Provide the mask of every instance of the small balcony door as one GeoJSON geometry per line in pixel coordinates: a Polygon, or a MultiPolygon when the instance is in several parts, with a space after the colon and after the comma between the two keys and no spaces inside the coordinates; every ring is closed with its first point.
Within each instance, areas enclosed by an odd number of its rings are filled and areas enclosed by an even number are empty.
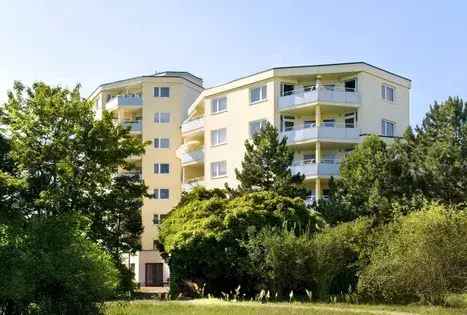
{"type": "Polygon", "coordinates": [[[295,121],[295,117],[293,116],[281,116],[281,131],[290,131],[294,129],[295,121]]]}
{"type": "Polygon", "coordinates": [[[163,285],[163,264],[161,263],[146,263],[145,266],[145,285],[150,287],[161,286],[163,285]]]}
{"type": "Polygon", "coordinates": [[[355,112],[350,112],[352,113],[347,113],[345,114],[345,118],[344,122],[345,124],[345,128],[356,128],[356,121],[357,113],[355,112]]]}

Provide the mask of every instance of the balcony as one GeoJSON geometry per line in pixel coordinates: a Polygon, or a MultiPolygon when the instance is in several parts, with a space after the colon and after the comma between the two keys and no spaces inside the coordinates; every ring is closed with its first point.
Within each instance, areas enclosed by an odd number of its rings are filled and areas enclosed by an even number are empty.
{"type": "Polygon", "coordinates": [[[318,127],[314,126],[307,128],[298,128],[286,131],[281,133],[281,137],[287,137],[287,144],[296,144],[305,142],[310,141],[318,141],[341,142],[358,143],[360,139],[360,131],[357,127],[356,129],[354,124],[338,124],[334,123],[328,124],[324,123],[318,127]]]}
{"type": "Polygon", "coordinates": [[[325,159],[318,163],[313,160],[307,160],[297,161],[292,164],[291,168],[292,174],[300,173],[305,175],[305,179],[308,179],[320,177],[324,177],[339,176],[339,169],[340,161],[333,159],[325,159]]]}
{"type": "Polygon", "coordinates": [[[192,178],[183,182],[182,186],[182,190],[188,192],[192,190],[194,188],[198,186],[202,186],[204,183],[204,177],[195,177],[197,178],[192,178]]]}
{"type": "Polygon", "coordinates": [[[124,176],[135,177],[139,180],[141,181],[143,179],[142,174],[142,170],[140,169],[138,170],[124,171],[118,174],[121,176],[124,176]]]}
{"type": "Polygon", "coordinates": [[[110,111],[120,107],[139,109],[142,107],[143,103],[143,99],[141,96],[133,95],[120,95],[118,96],[113,97],[106,103],[105,108],[106,110],[110,111]]]}
{"type": "Polygon", "coordinates": [[[193,133],[200,132],[204,131],[204,118],[200,118],[192,120],[183,122],[181,129],[182,134],[193,133]]]}
{"type": "Polygon", "coordinates": [[[141,133],[142,129],[142,120],[136,120],[134,121],[126,121],[122,122],[122,126],[126,128],[130,127],[130,132],[133,133],[141,133]]]}
{"type": "Polygon", "coordinates": [[[331,89],[324,87],[315,88],[313,87],[303,89],[299,89],[287,92],[287,95],[280,96],[278,104],[279,106],[279,110],[284,110],[291,109],[308,104],[313,104],[322,103],[332,105],[336,105],[355,106],[360,104],[360,96],[358,92],[348,89],[331,89]]]}
{"type": "Polygon", "coordinates": [[[185,152],[181,154],[181,162],[182,166],[186,166],[200,164],[204,162],[204,149],[200,149],[195,151],[185,152]]]}

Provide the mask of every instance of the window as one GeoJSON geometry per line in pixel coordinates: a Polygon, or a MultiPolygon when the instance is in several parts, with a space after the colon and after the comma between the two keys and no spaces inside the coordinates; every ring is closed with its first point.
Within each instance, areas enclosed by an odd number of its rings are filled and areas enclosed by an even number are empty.
{"type": "Polygon", "coordinates": [[[212,162],[211,165],[211,176],[212,178],[221,177],[227,175],[226,165],[226,161],[219,161],[217,162],[212,162]]]}
{"type": "Polygon", "coordinates": [[[356,92],[356,79],[352,79],[344,82],[345,90],[347,92],[356,92]]]}
{"type": "Polygon", "coordinates": [[[293,95],[295,88],[293,84],[283,83],[281,85],[281,96],[293,95]]]}
{"type": "Polygon", "coordinates": [[[307,128],[312,128],[316,127],[316,121],[314,120],[305,120],[304,122],[304,126],[305,130],[307,128]]]}
{"type": "Polygon", "coordinates": [[[328,85],[323,85],[324,89],[331,91],[334,91],[335,89],[335,85],[333,84],[326,84],[328,85]]]}
{"type": "Polygon", "coordinates": [[[324,119],[323,122],[323,126],[326,127],[335,127],[335,119],[324,119]]]}
{"type": "Polygon", "coordinates": [[[162,223],[163,223],[163,222],[165,219],[167,215],[168,214],[160,214],[159,217],[159,222],[162,223]]]}
{"type": "Polygon", "coordinates": [[[211,103],[211,112],[212,114],[219,113],[227,111],[227,98],[225,97],[220,97],[222,98],[217,98],[212,100],[211,103]]]}
{"type": "Polygon", "coordinates": [[[131,263],[130,265],[130,269],[131,273],[133,273],[134,275],[135,271],[135,263],[131,263]]]}
{"type": "Polygon", "coordinates": [[[385,120],[382,120],[382,135],[385,136],[390,137],[394,137],[395,124],[396,123],[385,120]]]}
{"type": "Polygon", "coordinates": [[[154,121],[156,123],[169,123],[170,121],[170,113],[166,112],[157,112],[156,114],[155,112],[154,121]]]}
{"type": "Polygon", "coordinates": [[[392,87],[383,84],[381,88],[382,98],[390,102],[393,102],[395,97],[395,89],[392,87]]]}
{"type": "Polygon", "coordinates": [[[168,87],[154,87],[154,97],[170,97],[170,88],[168,87]]]}
{"type": "Polygon", "coordinates": [[[154,189],[154,193],[153,195],[155,199],[169,199],[169,194],[170,196],[169,189],[165,188],[161,188],[159,189],[154,189]]]}
{"type": "Polygon", "coordinates": [[[153,217],[153,224],[158,224],[160,223],[159,219],[159,215],[158,214],[154,214],[153,217]]]}
{"type": "Polygon", "coordinates": [[[251,104],[261,101],[266,100],[267,96],[267,86],[265,85],[263,86],[257,87],[250,89],[250,103],[253,103],[251,104]]]}
{"type": "Polygon", "coordinates": [[[281,131],[290,131],[294,129],[295,121],[295,116],[281,116],[281,131]]]}
{"type": "Polygon", "coordinates": [[[315,154],[313,153],[307,153],[309,154],[304,154],[303,156],[304,162],[303,160],[304,164],[312,164],[316,162],[315,158],[316,158],[315,154]]]}
{"type": "Polygon", "coordinates": [[[263,120],[258,120],[250,122],[249,124],[249,128],[250,136],[253,136],[260,131],[265,126],[266,122],[266,120],[262,119],[263,120]]]}
{"type": "Polygon", "coordinates": [[[225,144],[226,142],[226,128],[223,128],[221,129],[212,130],[211,133],[211,146],[219,145],[221,144],[225,144]]]}
{"type": "Polygon", "coordinates": [[[169,164],[167,163],[155,163],[154,166],[154,173],[159,174],[169,174],[169,164]]]}
{"type": "Polygon", "coordinates": [[[157,148],[169,148],[170,142],[169,138],[155,138],[154,141],[154,147],[157,148]]]}

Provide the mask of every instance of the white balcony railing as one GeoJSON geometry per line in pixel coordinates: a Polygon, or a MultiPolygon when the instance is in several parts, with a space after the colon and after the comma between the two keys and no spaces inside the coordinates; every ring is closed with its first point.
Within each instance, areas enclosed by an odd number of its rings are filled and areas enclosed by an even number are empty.
{"type": "Polygon", "coordinates": [[[292,174],[301,173],[307,178],[322,176],[339,176],[339,170],[340,160],[334,159],[324,159],[317,163],[313,160],[307,160],[297,161],[293,162],[291,168],[292,174]]]}
{"type": "Polygon", "coordinates": [[[124,171],[120,173],[119,174],[119,175],[124,176],[131,176],[131,177],[135,176],[138,178],[136,179],[142,180],[142,170],[132,170],[130,171],[124,171]]]}
{"type": "Polygon", "coordinates": [[[196,131],[202,131],[204,128],[204,118],[199,118],[192,120],[183,122],[181,129],[182,133],[188,133],[196,131]]]}
{"type": "Polygon", "coordinates": [[[360,103],[360,97],[359,93],[351,89],[342,89],[323,87],[317,88],[313,87],[298,89],[293,91],[289,91],[284,95],[279,97],[279,110],[289,109],[304,104],[320,102],[342,104],[353,104],[355,105],[360,103]]]}
{"type": "Polygon", "coordinates": [[[126,127],[130,127],[130,131],[133,132],[141,132],[142,130],[142,120],[136,120],[134,121],[126,121],[122,122],[122,126],[126,127]]]}
{"type": "Polygon", "coordinates": [[[181,162],[183,166],[192,164],[196,164],[204,161],[204,153],[203,149],[198,150],[189,152],[185,152],[181,154],[181,162]]]}
{"type": "Polygon", "coordinates": [[[287,143],[290,144],[298,143],[309,140],[333,140],[338,141],[340,140],[356,142],[360,139],[360,131],[358,128],[354,128],[353,124],[322,123],[319,127],[313,126],[306,128],[297,128],[287,131],[281,132],[281,137],[287,137],[287,143]]]}
{"type": "Polygon", "coordinates": [[[194,187],[201,186],[204,184],[204,177],[195,177],[197,178],[192,178],[183,182],[182,186],[182,190],[185,191],[191,191],[194,187]]]}
{"type": "Polygon", "coordinates": [[[111,110],[113,109],[121,106],[138,108],[142,106],[143,104],[143,99],[141,96],[135,95],[118,95],[120,96],[115,96],[110,99],[106,104],[105,106],[106,110],[111,110]]]}

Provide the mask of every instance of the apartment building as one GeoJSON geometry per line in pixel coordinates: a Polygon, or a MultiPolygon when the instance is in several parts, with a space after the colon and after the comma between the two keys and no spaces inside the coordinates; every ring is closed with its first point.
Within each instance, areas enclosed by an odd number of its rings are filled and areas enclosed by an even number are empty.
{"type": "Polygon", "coordinates": [[[143,141],[150,141],[151,145],[147,147],[144,155],[130,157],[137,167],[136,173],[141,176],[153,197],[144,199],[141,211],[144,229],[141,239],[142,251],[133,256],[124,255],[123,259],[135,273],[135,279],[142,287],[151,287],[162,286],[168,281],[169,269],[153,246],[159,231],[158,227],[166,215],[180,200],[181,190],[180,180],[182,173],[180,161],[176,156],[175,152],[182,143],[181,131],[180,126],[187,117],[188,108],[203,90],[203,80],[187,72],[168,71],[152,75],[142,76],[100,85],[92,94],[90,98],[95,102],[96,117],[101,117],[103,110],[111,112],[116,122],[130,127],[131,133],[143,141]]]}
{"type": "Polygon", "coordinates": [[[235,187],[237,183],[234,170],[241,167],[241,162],[245,152],[244,142],[260,129],[266,120],[280,130],[281,137],[287,137],[287,143],[295,153],[291,171],[305,174],[305,183],[312,192],[306,202],[310,203],[327,197],[329,178],[339,176],[339,163],[366,135],[377,134],[388,140],[401,136],[409,124],[409,93],[411,81],[406,78],[363,62],[352,63],[300,66],[274,68],[247,76],[203,91],[189,108],[188,117],[182,124],[183,145],[177,151],[183,170],[183,189],[188,190],[197,185],[203,185],[210,188],[223,187],[225,182],[235,187]]]}
{"type": "Polygon", "coordinates": [[[154,197],[145,199],[142,211],[144,230],[142,237],[143,250],[136,255],[129,257],[129,263],[134,269],[137,281],[143,287],[163,286],[169,278],[169,270],[152,244],[158,233],[158,227],[163,218],[178,203],[182,191],[188,191],[199,184],[208,188],[222,188],[226,182],[234,188],[237,184],[234,169],[240,167],[245,152],[244,143],[268,121],[279,129],[281,137],[287,137],[287,143],[294,152],[293,172],[299,172],[305,175],[305,183],[312,192],[306,202],[311,203],[327,196],[329,178],[339,176],[339,162],[368,134],[376,134],[389,141],[400,136],[409,125],[409,94],[411,83],[409,79],[363,62],[285,67],[273,68],[247,76],[204,90],[201,79],[187,72],[166,72],[119,81],[101,85],[91,96],[95,101],[97,117],[105,110],[111,111],[117,123],[130,126],[134,135],[152,143],[143,156],[132,158],[140,166],[139,171],[154,197]]]}

